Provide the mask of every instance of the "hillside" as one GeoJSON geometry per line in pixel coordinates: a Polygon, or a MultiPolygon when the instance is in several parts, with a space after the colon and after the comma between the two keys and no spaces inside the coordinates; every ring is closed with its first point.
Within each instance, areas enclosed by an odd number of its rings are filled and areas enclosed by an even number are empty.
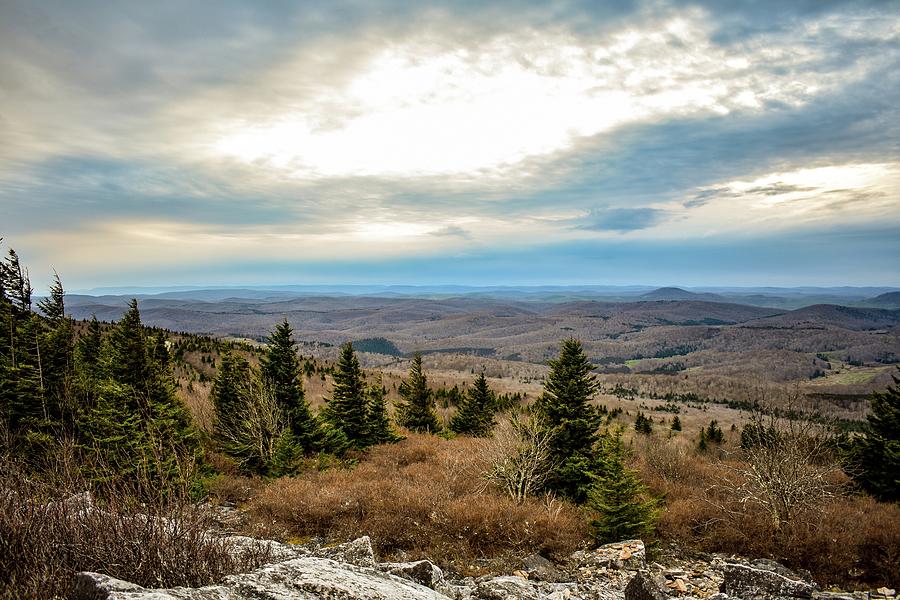
{"type": "Polygon", "coordinates": [[[887,292],[867,300],[865,304],[872,306],[884,308],[890,308],[895,309],[900,308],[900,292],[887,292]]]}
{"type": "Polygon", "coordinates": [[[680,288],[674,287],[666,287],[657,289],[641,295],[640,298],[644,300],[659,301],[698,300],[709,301],[713,302],[718,301],[726,301],[724,297],[718,294],[690,292],[680,288]]]}
{"type": "MultiPolygon", "coordinates": [[[[426,354],[428,364],[446,374],[442,377],[449,386],[474,369],[487,369],[490,375],[517,378],[523,382],[515,391],[532,392],[527,382],[540,378],[544,364],[556,354],[559,340],[572,335],[581,339],[592,362],[612,385],[740,399],[751,398],[756,381],[774,385],[800,384],[817,398],[847,397],[842,415],[860,417],[867,393],[890,384],[891,369],[900,356],[900,318],[897,311],[822,304],[793,310],[697,300],[651,300],[621,301],[577,300],[557,301],[506,299],[468,295],[442,298],[389,297],[356,295],[240,297],[225,293],[215,302],[203,291],[201,299],[165,296],[149,296],[140,301],[145,323],[174,330],[249,340],[264,340],[275,323],[287,317],[304,352],[325,360],[335,360],[338,346],[345,341],[359,342],[365,366],[402,371],[403,358],[418,350],[426,354]]],[[[118,319],[127,304],[127,296],[70,296],[67,307],[78,318],[118,319]]],[[[670,290],[657,295],[677,294],[670,290]]]]}

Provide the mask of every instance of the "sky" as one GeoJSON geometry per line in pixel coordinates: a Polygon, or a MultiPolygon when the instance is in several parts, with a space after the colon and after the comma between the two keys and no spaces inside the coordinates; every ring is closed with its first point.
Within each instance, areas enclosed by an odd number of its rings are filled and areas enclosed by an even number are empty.
{"type": "Polygon", "coordinates": [[[900,285],[900,2],[776,1],[390,2],[100,1],[0,0],[0,237],[23,258],[38,289],[57,271],[68,289],[108,286],[319,284],[616,285],[753,286],[900,285]]]}

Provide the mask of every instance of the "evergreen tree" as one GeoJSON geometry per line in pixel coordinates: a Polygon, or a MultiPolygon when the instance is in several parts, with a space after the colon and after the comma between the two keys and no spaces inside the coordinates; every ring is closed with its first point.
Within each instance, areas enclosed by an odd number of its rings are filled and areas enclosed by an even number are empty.
{"type": "Polygon", "coordinates": [[[599,467],[596,445],[599,439],[599,429],[603,418],[600,410],[589,402],[600,386],[591,372],[592,366],[577,339],[563,340],[559,358],[550,362],[551,370],[545,381],[544,392],[535,405],[535,410],[544,429],[552,434],[551,462],[557,466],[550,480],[550,487],[576,502],[584,502],[594,473],[599,467]]]}
{"type": "Polygon", "coordinates": [[[776,444],[779,436],[777,430],[773,427],[766,428],[761,421],[751,421],[742,427],[740,439],[740,445],[743,450],[748,450],[762,446],[771,447],[776,444]]]}
{"type": "Polygon", "coordinates": [[[456,413],[450,422],[450,429],[459,434],[466,434],[478,437],[486,437],[490,436],[496,424],[494,417],[496,402],[494,393],[489,387],[483,371],[476,380],[472,388],[468,390],[456,413]]]}
{"type": "Polygon", "coordinates": [[[871,396],[871,408],[863,435],[858,438],[853,449],[856,469],[853,475],[862,488],[880,500],[890,502],[900,502],[900,378],[893,376],[894,384],[884,392],[874,392],[871,396]]]}
{"type": "Polygon", "coordinates": [[[706,438],[709,442],[717,444],[722,444],[724,441],[724,435],[721,429],[718,425],[716,420],[712,420],[709,424],[706,429],[706,438]]]}
{"type": "Polygon", "coordinates": [[[100,384],[97,410],[107,416],[96,423],[89,423],[97,416],[93,414],[84,415],[89,421],[83,428],[92,435],[85,444],[105,450],[102,458],[112,463],[120,464],[124,461],[138,466],[143,475],[143,480],[159,485],[160,489],[191,486],[194,469],[200,462],[199,440],[186,407],[176,396],[173,379],[168,365],[161,364],[152,357],[152,346],[148,344],[136,301],[132,300],[126,313],[109,335],[107,344],[103,351],[106,380],[100,384]],[[119,442],[119,435],[132,435],[135,441],[124,445],[119,442]],[[137,434],[130,425],[135,419],[139,422],[137,434]],[[125,434],[122,427],[127,427],[125,434]]]}
{"type": "Polygon", "coordinates": [[[708,448],[707,437],[707,433],[705,428],[701,428],[698,441],[698,450],[701,452],[705,452],[708,448]]]}
{"type": "Polygon", "coordinates": [[[38,306],[51,323],[57,322],[65,317],[64,296],[64,290],[60,279],[58,273],[54,273],[54,280],[51,287],[49,296],[39,301],[38,306]]]}
{"type": "Polygon", "coordinates": [[[351,343],[348,342],[342,346],[339,361],[333,375],[333,388],[332,397],[327,402],[321,413],[322,419],[333,428],[341,431],[347,439],[352,448],[362,448],[368,445],[369,433],[369,402],[364,377],[351,343]]]}
{"type": "Polygon", "coordinates": [[[440,431],[441,426],[435,411],[435,402],[432,392],[427,385],[427,380],[422,368],[422,356],[417,352],[414,356],[407,379],[402,381],[398,391],[402,399],[397,408],[397,421],[399,425],[415,432],[436,433],[440,431]]]}
{"type": "MultiPolygon", "coordinates": [[[[108,374],[115,380],[123,384],[131,386],[136,392],[146,392],[151,379],[151,375],[147,349],[147,342],[136,299],[132,299],[129,304],[129,308],[110,333],[104,363],[108,374]]],[[[133,397],[133,400],[146,399],[146,394],[142,393],[133,397]]]]}
{"type": "Polygon", "coordinates": [[[18,313],[30,313],[32,304],[32,289],[27,269],[23,267],[15,250],[10,247],[5,261],[0,267],[3,272],[4,292],[18,313]]]}
{"type": "Polygon", "coordinates": [[[641,412],[638,412],[634,425],[635,431],[641,434],[648,435],[652,434],[652,421],[641,412]]]}
{"type": "MultiPolygon", "coordinates": [[[[300,376],[300,366],[290,324],[286,320],[278,324],[270,337],[267,350],[261,361],[262,374],[267,383],[273,390],[277,404],[286,416],[294,442],[305,452],[320,450],[326,445],[317,419],[313,414],[305,397],[300,376]]],[[[291,454],[286,450],[283,454],[291,454]]]]}
{"type": "Polygon", "coordinates": [[[102,330],[100,324],[95,315],[94,315],[88,325],[87,331],[78,338],[76,345],[76,362],[87,371],[94,372],[99,363],[102,344],[102,330]]]}
{"type": "Polygon", "coordinates": [[[227,351],[222,357],[221,363],[213,383],[210,395],[215,414],[214,430],[216,439],[223,445],[226,453],[233,454],[234,450],[231,446],[236,438],[240,437],[241,424],[244,418],[246,409],[246,399],[242,395],[247,386],[251,376],[249,363],[242,357],[227,351]]]}
{"type": "Polygon", "coordinates": [[[681,431],[682,427],[680,419],[678,415],[674,415],[671,426],[671,430],[674,431],[681,431]]]}
{"type": "Polygon", "coordinates": [[[386,395],[386,390],[380,382],[378,385],[371,386],[368,390],[368,408],[367,412],[368,430],[368,437],[367,444],[374,445],[386,443],[393,443],[404,438],[395,432],[391,426],[387,410],[386,395]]]}
{"type": "Polygon", "coordinates": [[[619,429],[613,436],[607,436],[605,443],[603,474],[598,477],[589,494],[588,507],[598,515],[592,522],[595,537],[599,543],[610,543],[643,536],[653,530],[659,513],[657,500],[644,500],[648,493],[646,486],[636,477],[636,472],[626,466],[626,452],[622,442],[621,433],[619,429]]]}
{"type": "Polygon", "coordinates": [[[71,425],[74,421],[74,414],[77,408],[73,390],[75,379],[75,332],[72,320],[65,316],[60,285],[59,290],[58,302],[54,302],[52,307],[41,308],[54,316],[44,322],[44,331],[39,343],[41,347],[40,351],[41,367],[47,411],[48,425],[53,429],[55,438],[67,436],[72,433],[71,425]]]}

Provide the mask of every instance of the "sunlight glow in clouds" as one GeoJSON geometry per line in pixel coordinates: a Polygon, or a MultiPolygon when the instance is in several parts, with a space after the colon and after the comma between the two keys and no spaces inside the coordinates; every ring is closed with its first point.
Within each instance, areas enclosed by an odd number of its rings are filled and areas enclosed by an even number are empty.
{"type": "Polygon", "coordinates": [[[299,178],[362,176],[417,176],[467,174],[502,174],[528,158],[546,156],[570,149],[580,140],[632,122],[698,114],[725,114],[737,110],[754,110],[771,101],[799,106],[818,89],[809,75],[787,69],[762,84],[751,68],[753,59],[711,44],[704,21],[695,13],[692,19],[677,18],[642,29],[626,30],[598,44],[561,34],[530,32],[503,36],[472,48],[437,45],[411,39],[382,49],[346,82],[319,89],[314,97],[293,99],[306,106],[281,113],[227,119],[217,124],[212,153],[287,172],[299,178]]]}
{"type": "Polygon", "coordinates": [[[900,163],[868,163],[825,166],[768,174],[751,179],[724,182],[700,189],[701,203],[685,212],[680,220],[664,226],[678,236],[688,232],[704,235],[713,235],[735,230],[750,235],[780,229],[795,228],[814,224],[837,222],[846,225],[896,218],[897,194],[900,189],[900,163]]]}

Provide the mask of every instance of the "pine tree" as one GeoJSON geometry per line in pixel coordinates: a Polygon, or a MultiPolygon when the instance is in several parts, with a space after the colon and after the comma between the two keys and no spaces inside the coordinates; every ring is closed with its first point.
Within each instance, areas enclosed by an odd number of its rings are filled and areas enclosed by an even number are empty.
{"type": "Polygon", "coordinates": [[[278,324],[270,337],[267,350],[261,361],[262,374],[268,385],[273,389],[277,403],[286,416],[293,439],[305,453],[323,449],[326,444],[318,421],[311,411],[303,390],[299,363],[291,326],[286,320],[278,324]]]}
{"type": "Polygon", "coordinates": [[[364,377],[351,343],[349,342],[342,346],[339,361],[333,375],[333,388],[332,397],[327,402],[321,413],[322,419],[333,428],[339,430],[343,433],[351,447],[362,448],[366,446],[369,438],[369,402],[364,377]]]}
{"type": "Polygon", "coordinates": [[[427,385],[427,380],[422,368],[422,356],[417,352],[414,356],[407,379],[402,382],[398,390],[402,399],[397,408],[397,421],[399,425],[415,432],[436,433],[442,429],[437,416],[433,393],[427,385]]]}
{"type": "Polygon", "coordinates": [[[894,384],[884,392],[874,392],[871,396],[871,408],[863,435],[858,438],[853,449],[856,466],[854,477],[862,488],[880,500],[890,502],[900,501],[900,378],[893,376],[894,384]]]}
{"type": "Polygon", "coordinates": [[[563,340],[559,358],[550,362],[551,370],[545,381],[544,392],[535,405],[536,412],[544,429],[552,434],[551,458],[556,467],[549,486],[575,502],[584,502],[594,473],[599,466],[596,446],[603,417],[598,408],[589,402],[600,386],[591,372],[592,366],[577,339],[563,340]]]}
{"type": "Polygon", "coordinates": [[[386,443],[393,443],[404,438],[395,432],[391,426],[387,410],[386,395],[386,390],[380,382],[378,385],[371,386],[367,391],[368,399],[367,415],[368,427],[368,445],[374,445],[386,443]]]}
{"type": "Polygon", "coordinates": [[[617,430],[615,434],[607,437],[604,446],[603,473],[592,487],[589,494],[588,507],[598,515],[592,522],[594,537],[601,543],[610,543],[643,536],[653,530],[659,513],[657,500],[644,500],[648,493],[646,486],[636,477],[636,472],[626,466],[626,452],[622,442],[621,431],[617,430]]]}
{"type": "Polygon", "coordinates": [[[496,424],[494,417],[496,402],[495,395],[488,385],[483,371],[476,380],[472,388],[468,390],[456,413],[450,422],[450,428],[454,433],[471,435],[477,437],[486,437],[490,436],[496,424]]]}
{"type": "Polygon", "coordinates": [[[674,415],[671,426],[671,431],[681,431],[682,429],[682,425],[680,419],[678,415],[674,415]]]}

